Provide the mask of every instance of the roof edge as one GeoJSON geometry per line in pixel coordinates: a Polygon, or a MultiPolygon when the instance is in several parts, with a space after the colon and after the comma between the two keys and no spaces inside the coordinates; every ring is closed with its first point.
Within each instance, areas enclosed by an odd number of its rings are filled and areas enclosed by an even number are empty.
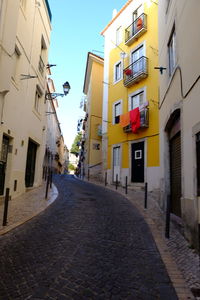
{"type": "Polygon", "coordinates": [[[85,74],[83,89],[84,94],[85,93],[86,85],[86,80],[88,72],[89,65],[89,61],[90,57],[93,57],[99,60],[103,63],[104,62],[104,58],[101,57],[91,52],[88,52],[87,57],[86,67],[85,74]]]}
{"type": "Polygon", "coordinates": [[[100,33],[102,36],[104,33],[110,26],[118,17],[125,9],[133,0],[128,0],[126,3],[120,10],[116,15],[108,24],[100,33]]]}

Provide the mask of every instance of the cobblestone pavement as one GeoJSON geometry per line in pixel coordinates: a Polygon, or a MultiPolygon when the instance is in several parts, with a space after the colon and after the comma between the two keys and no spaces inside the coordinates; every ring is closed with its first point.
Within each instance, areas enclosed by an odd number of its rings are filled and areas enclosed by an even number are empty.
{"type": "Polygon", "coordinates": [[[121,195],[113,191],[66,176],[57,176],[54,181],[59,191],[58,199],[42,213],[27,223],[0,237],[0,299],[4,300],[31,299],[78,299],[103,299],[124,299],[171,300],[178,299],[175,292],[148,227],[138,210],[126,199],[121,195]]]}
{"type": "Polygon", "coordinates": [[[46,191],[46,181],[41,186],[34,188],[15,198],[9,201],[8,210],[7,226],[2,226],[3,220],[4,204],[0,205],[0,235],[6,233],[16,227],[24,223],[32,218],[52,204],[55,199],[57,198],[58,194],[56,188],[52,183],[52,187],[53,188],[49,189],[47,200],[45,197],[46,191]]]}
{"type": "MultiPolygon", "coordinates": [[[[198,254],[196,250],[191,248],[188,242],[183,235],[183,225],[180,219],[175,217],[176,216],[171,215],[170,233],[170,238],[168,239],[165,238],[165,216],[161,209],[159,208],[158,203],[158,199],[159,195],[152,193],[148,193],[147,205],[147,209],[144,209],[144,191],[140,189],[134,189],[130,187],[128,189],[128,193],[129,194],[125,195],[125,189],[119,186],[117,192],[122,194],[126,196],[139,210],[149,225],[160,252],[162,256],[162,253],[166,256],[167,251],[173,260],[172,264],[176,265],[181,275],[174,274],[170,274],[171,279],[174,280],[177,287],[176,292],[179,288],[179,285],[177,279],[182,277],[186,284],[186,285],[196,297],[195,299],[200,300],[200,259],[198,254]]],[[[116,186],[110,185],[106,187],[114,191],[116,186]]],[[[93,181],[94,184],[103,185],[102,182],[93,181]]],[[[165,257],[162,257],[165,263],[165,257]]],[[[166,265],[168,270],[167,263],[166,265]]],[[[170,273],[170,270],[167,271],[170,273]]]]}

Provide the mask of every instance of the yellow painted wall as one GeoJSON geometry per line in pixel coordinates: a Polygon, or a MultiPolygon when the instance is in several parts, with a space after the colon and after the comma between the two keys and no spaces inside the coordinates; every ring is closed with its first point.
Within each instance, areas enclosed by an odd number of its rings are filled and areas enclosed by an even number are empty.
{"type": "Polygon", "coordinates": [[[122,168],[128,168],[129,166],[128,160],[127,158],[129,151],[129,146],[128,142],[126,142],[122,144],[122,168]]]}
{"type": "Polygon", "coordinates": [[[160,165],[159,154],[159,136],[157,135],[158,136],[149,137],[147,140],[147,150],[148,148],[147,155],[147,167],[153,167],[158,166],[160,165]]]}
{"type": "MultiPolygon", "coordinates": [[[[159,166],[159,136],[157,135],[159,130],[158,105],[158,71],[153,68],[158,65],[158,35],[157,12],[157,5],[156,5],[150,1],[145,1],[144,8],[144,12],[147,16],[147,32],[142,35],[129,46],[125,45],[125,41],[124,36],[125,28],[123,28],[123,37],[122,42],[119,46],[121,49],[117,47],[113,48],[110,53],[109,76],[109,90],[108,117],[109,121],[108,132],[108,146],[122,143],[122,168],[129,168],[129,149],[127,141],[129,141],[146,138],[147,142],[147,167],[154,166],[159,166]],[[149,128],[140,128],[137,134],[131,133],[124,133],[122,127],[118,124],[113,125],[113,103],[119,100],[122,100],[122,114],[128,112],[128,95],[145,86],[146,88],[146,98],[149,102],[149,128]],[[132,50],[145,41],[145,55],[148,59],[148,77],[142,80],[128,88],[124,86],[123,79],[117,83],[113,85],[114,71],[114,67],[115,63],[121,60],[120,55],[123,49],[128,55],[128,57],[124,59],[124,65],[123,69],[127,67],[130,63],[130,54],[132,50]]],[[[112,155],[108,152],[108,168],[111,167],[111,161],[112,155]]],[[[109,148],[111,152],[111,147],[109,147],[109,148]]]]}
{"type": "Polygon", "coordinates": [[[93,61],[92,69],[91,74],[91,93],[90,118],[89,123],[90,121],[90,142],[89,165],[95,165],[101,162],[102,161],[101,146],[101,136],[98,135],[98,125],[102,125],[102,103],[103,91],[102,87],[103,75],[103,64],[101,64],[95,61],[93,61]],[[100,144],[100,150],[95,149],[93,148],[93,144],[100,144]]]}

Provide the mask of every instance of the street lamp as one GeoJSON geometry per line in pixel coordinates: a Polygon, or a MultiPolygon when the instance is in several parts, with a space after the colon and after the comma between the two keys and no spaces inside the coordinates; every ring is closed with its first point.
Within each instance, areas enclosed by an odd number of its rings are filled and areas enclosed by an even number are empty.
{"type": "Polygon", "coordinates": [[[60,96],[62,97],[67,95],[68,94],[71,87],[70,86],[69,82],[65,82],[63,85],[63,92],[65,93],[46,93],[45,95],[45,99],[48,100],[52,100],[60,96]]]}

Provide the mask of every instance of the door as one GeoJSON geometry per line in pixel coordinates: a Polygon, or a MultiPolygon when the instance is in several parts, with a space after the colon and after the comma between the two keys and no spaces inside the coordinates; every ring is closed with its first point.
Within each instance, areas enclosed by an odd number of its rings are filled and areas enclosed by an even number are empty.
{"type": "Polygon", "coordinates": [[[142,72],[144,68],[144,58],[143,60],[144,53],[144,49],[143,45],[138,48],[138,49],[131,53],[132,70],[134,76],[135,75],[138,73],[142,72]]]}
{"type": "Polygon", "coordinates": [[[131,146],[132,166],[131,173],[131,181],[134,182],[140,183],[144,182],[144,142],[140,142],[136,143],[133,143],[131,146]]]}
{"type": "Polygon", "coordinates": [[[133,12],[133,36],[139,31],[137,25],[137,21],[141,14],[142,14],[143,10],[142,11],[142,7],[141,5],[138,9],[133,12]]]}
{"type": "Polygon", "coordinates": [[[170,141],[170,178],[171,198],[171,212],[181,217],[181,143],[180,132],[178,132],[170,141]]]}
{"type": "Polygon", "coordinates": [[[5,179],[6,171],[7,159],[9,147],[9,138],[7,136],[3,136],[2,143],[2,148],[0,162],[0,195],[3,195],[4,193],[4,189],[5,179]]]}
{"type": "Polygon", "coordinates": [[[116,182],[116,178],[117,179],[119,183],[120,179],[120,147],[118,146],[119,147],[114,147],[113,150],[113,182],[116,182]]]}
{"type": "Polygon", "coordinates": [[[196,153],[197,169],[197,196],[200,197],[200,131],[196,136],[196,153]]]}
{"type": "Polygon", "coordinates": [[[26,168],[25,179],[25,183],[26,187],[32,187],[34,182],[35,170],[36,155],[37,149],[37,144],[30,140],[29,141],[28,146],[27,157],[26,168]]]}

